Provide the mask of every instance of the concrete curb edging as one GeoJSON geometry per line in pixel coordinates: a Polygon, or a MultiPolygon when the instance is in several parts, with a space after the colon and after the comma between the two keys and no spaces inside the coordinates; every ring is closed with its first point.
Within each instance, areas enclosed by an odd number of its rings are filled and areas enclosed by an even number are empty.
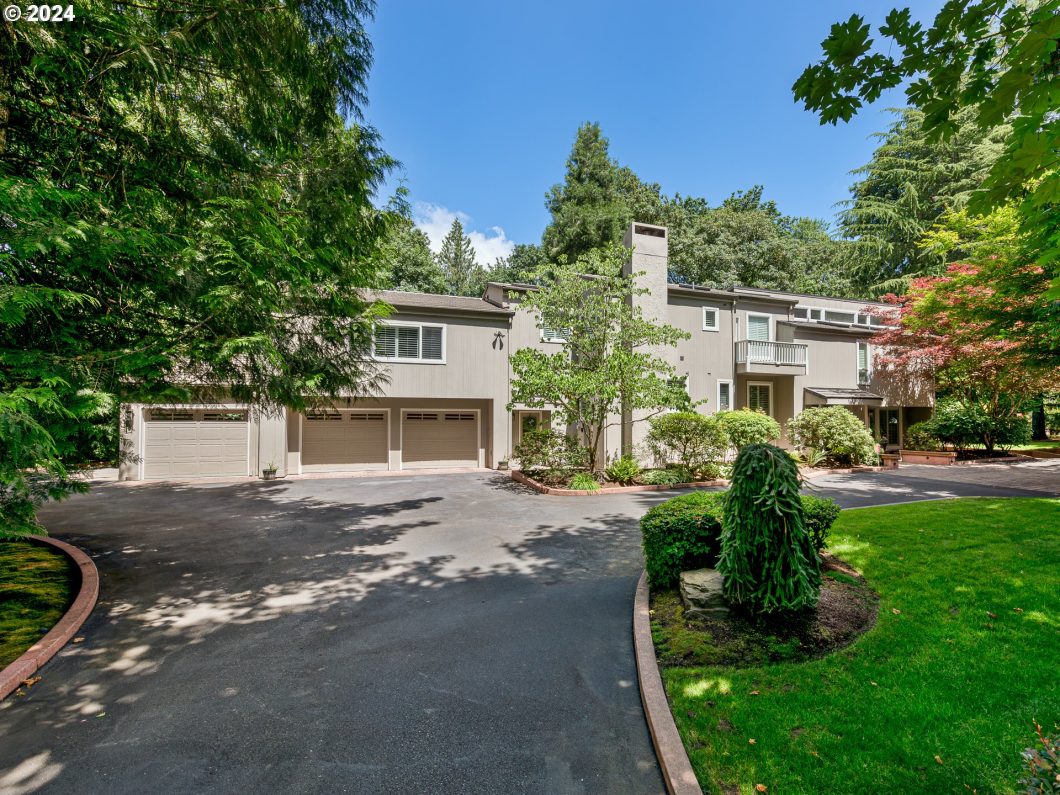
{"type": "Polygon", "coordinates": [[[99,574],[94,562],[81,550],[67,543],[43,536],[29,536],[27,540],[55,547],[73,560],[80,572],[80,589],[67,611],[51,630],[19,657],[0,672],[0,700],[5,699],[45,664],[71,640],[91,613],[97,601],[99,590],[99,574]]]}
{"type": "Polygon", "coordinates": [[[650,629],[649,594],[646,572],[642,572],[636,590],[633,618],[633,634],[639,686],[643,708],[665,784],[669,795],[704,795],[691,765],[674,721],[659,670],[650,629]]]}
{"type": "Polygon", "coordinates": [[[723,479],[667,485],[643,485],[608,487],[603,487],[596,490],[576,490],[550,487],[546,486],[527,476],[518,470],[511,470],[511,478],[515,481],[531,488],[540,493],[555,496],[597,496],[610,494],[697,488],[728,486],[730,482],[723,479]]]}

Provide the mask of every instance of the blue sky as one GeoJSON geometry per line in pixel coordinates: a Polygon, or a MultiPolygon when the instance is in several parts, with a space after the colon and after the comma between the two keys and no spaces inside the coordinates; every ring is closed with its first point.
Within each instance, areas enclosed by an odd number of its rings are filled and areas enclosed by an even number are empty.
{"type": "MultiPolygon", "coordinates": [[[[422,226],[436,243],[457,214],[464,220],[482,261],[490,262],[514,243],[537,242],[548,220],[544,192],[563,177],[565,161],[580,122],[597,121],[610,141],[612,155],[647,181],[659,182],[665,192],[704,196],[714,205],[733,192],[760,182],[785,213],[832,219],[852,180],[848,172],[867,161],[874,146],[870,135],[889,126],[887,107],[904,104],[901,91],[895,91],[845,125],[825,127],[793,102],[790,87],[805,65],[817,59],[830,24],[858,11],[876,25],[893,3],[828,0],[744,3],[675,0],[659,3],[589,0],[520,3],[449,0],[380,0],[370,31],[376,53],[365,118],[383,134],[385,149],[403,163],[402,175],[422,226]]],[[[942,4],[936,0],[912,1],[913,16],[928,20],[942,4]]]]}

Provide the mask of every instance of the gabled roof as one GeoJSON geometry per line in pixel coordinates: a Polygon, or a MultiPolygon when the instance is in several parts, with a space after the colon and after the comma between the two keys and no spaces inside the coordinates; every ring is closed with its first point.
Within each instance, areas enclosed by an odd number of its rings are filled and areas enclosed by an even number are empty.
{"type": "Polygon", "coordinates": [[[474,314],[484,314],[510,316],[514,314],[513,310],[503,308],[481,298],[388,290],[379,290],[371,294],[376,298],[392,305],[396,308],[414,309],[474,314]]]}

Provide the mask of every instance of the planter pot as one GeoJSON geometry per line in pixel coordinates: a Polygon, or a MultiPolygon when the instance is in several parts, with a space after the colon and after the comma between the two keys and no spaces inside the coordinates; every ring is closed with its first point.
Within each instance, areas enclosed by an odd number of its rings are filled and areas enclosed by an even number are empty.
{"type": "Polygon", "coordinates": [[[899,467],[900,455],[896,454],[889,454],[885,453],[880,455],[882,469],[894,469],[899,467]]]}
{"type": "Polygon", "coordinates": [[[261,479],[264,480],[275,480],[277,476],[277,469],[263,469],[261,479]]]}
{"type": "Polygon", "coordinates": [[[902,462],[908,464],[951,465],[955,463],[957,454],[955,452],[937,451],[915,451],[902,449],[900,452],[902,462]]]}

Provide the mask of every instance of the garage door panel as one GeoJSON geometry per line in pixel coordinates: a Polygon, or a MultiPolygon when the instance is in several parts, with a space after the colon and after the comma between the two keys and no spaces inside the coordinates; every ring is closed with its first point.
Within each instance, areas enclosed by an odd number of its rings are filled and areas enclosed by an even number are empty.
{"type": "Polygon", "coordinates": [[[144,459],[144,478],[149,479],[184,478],[212,476],[246,476],[248,472],[248,424],[245,412],[235,411],[219,412],[150,410],[145,420],[144,459]]]}
{"type": "Polygon", "coordinates": [[[386,412],[334,412],[326,415],[306,415],[302,422],[302,472],[351,471],[387,470],[389,457],[389,434],[386,412]]]}
{"type": "Polygon", "coordinates": [[[472,467],[478,466],[478,415],[474,412],[415,411],[405,413],[403,417],[402,440],[402,466],[409,469],[420,468],[472,467]]]}

